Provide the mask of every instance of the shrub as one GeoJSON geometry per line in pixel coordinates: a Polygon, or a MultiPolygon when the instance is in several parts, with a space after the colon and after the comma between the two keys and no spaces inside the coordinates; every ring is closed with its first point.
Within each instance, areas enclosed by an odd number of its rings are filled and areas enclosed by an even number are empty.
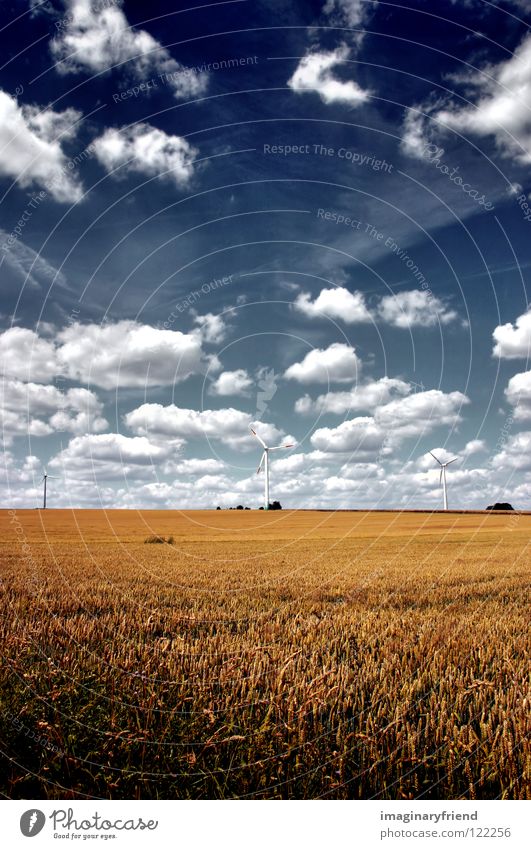
{"type": "Polygon", "coordinates": [[[151,535],[144,540],[144,544],[167,544],[174,545],[174,538],[171,534],[167,539],[163,536],[155,535],[151,535]]]}

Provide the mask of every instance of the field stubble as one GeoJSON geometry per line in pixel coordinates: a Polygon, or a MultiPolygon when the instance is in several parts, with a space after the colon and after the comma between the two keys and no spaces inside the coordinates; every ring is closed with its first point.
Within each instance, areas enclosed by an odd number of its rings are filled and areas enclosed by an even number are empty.
{"type": "Polygon", "coordinates": [[[0,514],[2,599],[0,634],[3,656],[1,718],[3,769],[2,792],[12,798],[236,798],[530,798],[529,551],[531,517],[371,514],[156,513],[25,512],[0,514]],[[149,533],[174,536],[174,545],[144,545],[149,533]]]}

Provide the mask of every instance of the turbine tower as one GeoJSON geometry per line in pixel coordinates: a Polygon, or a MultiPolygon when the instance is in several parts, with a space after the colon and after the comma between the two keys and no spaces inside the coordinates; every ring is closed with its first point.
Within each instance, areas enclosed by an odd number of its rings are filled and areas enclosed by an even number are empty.
{"type": "Polygon", "coordinates": [[[55,476],[49,475],[47,473],[45,469],[44,470],[42,481],[44,485],[43,498],[43,508],[41,509],[46,509],[47,503],[47,482],[48,478],[55,478],[55,476]]]}
{"type": "Polygon", "coordinates": [[[441,468],[440,475],[440,485],[442,482],[443,492],[443,509],[448,511],[447,487],[446,474],[446,467],[460,458],[454,458],[450,460],[443,463],[430,451],[431,456],[434,458],[441,468]]]}
{"type": "Polygon", "coordinates": [[[262,445],[264,450],[257,470],[257,474],[264,470],[264,509],[269,510],[269,452],[294,447],[295,443],[285,444],[273,447],[267,446],[263,439],[262,439],[251,426],[250,431],[262,445]]]}

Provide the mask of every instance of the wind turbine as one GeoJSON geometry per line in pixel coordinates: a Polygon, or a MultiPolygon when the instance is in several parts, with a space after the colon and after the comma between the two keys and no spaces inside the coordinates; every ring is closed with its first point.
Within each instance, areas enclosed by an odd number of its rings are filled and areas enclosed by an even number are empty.
{"type": "Polygon", "coordinates": [[[257,474],[264,470],[264,509],[269,510],[269,452],[294,447],[295,443],[285,444],[273,447],[267,446],[263,439],[262,439],[251,426],[250,431],[256,437],[263,447],[263,452],[257,472],[257,474]]]}
{"type": "Polygon", "coordinates": [[[48,478],[55,478],[55,476],[49,475],[47,473],[45,468],[44,471],[42,481],[44,483],[43,502],[43,508],[41,509],[46,509],[47,501],[47,482],[48,478]]]}
{"type": "Polygon", "coordinates": [[[441,468],[440,475],[440,484],[442,481],[443,491],[443,509],[448,510],[447,490],[446,471],[446,467],[460,458],[454,458],[450,460],[443,463],[430,451],[431,456],[434,458],[441,468]]]}

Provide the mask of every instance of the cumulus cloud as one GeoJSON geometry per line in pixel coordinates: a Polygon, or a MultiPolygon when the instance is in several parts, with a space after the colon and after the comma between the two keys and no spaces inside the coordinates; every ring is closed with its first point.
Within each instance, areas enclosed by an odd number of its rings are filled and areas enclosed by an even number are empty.
{"type": "Polygon", "coordinates": [[[96,73],[103,72],[126,63],[126,68],[129,73],[133,72],[138,78],[145,79],[152,75],[166,75],[163,79],[171,88],[176,99],[197,96],[205,91],[207,83],[206,75],[184,67],[172,57],[168,50],[146,31],[130,26],[122,8],[121,0],[103,6],[95,0],[64,0],[66,15],[59,33],[51,42],[51,53],[58,63],[57,69],[62,74],[83,72],[96,73]]]}
{"type": "Polygon", "coordinates": [[[35,106],[19,105],[17,100],[0,89],[0,176],[13,178],[22,189],[36,185],[42,187],[58,202],[75,202],[80,200],[83,192],[81,184],[68,166],[69,161],[62,147],[64,141],[72,138],[76,132],[76,123],[82,114],[71,108],[59,113],[50,108],[41,109],[35,106]]]}
{"type": "Polygon", "coordinates": [[[288,82],[288,86],[296,93],[312,92],[317,93],[323,102],[327,104],[336,103],[346,103],[352,106],[362,105],[368,98],[370,93],[364,90],[354,81],[341,81],[333,76],[332,69],[347,63],[350,51],[347,46],[343,45],[332,51],[317,51],[309,53],[301,60],[297,68],[288,82]]]}
{"type": "Polygon", "coordinates": [[[62,393],[55,385],[45,385],[5,379],[0,386],[0,407],[4,415],[4,436],[27,435],[47,435],[55,431],[65,431],[78,434],[92,432],[100,432],[107,429],[108,423],[102,415],[103,406],[95,394],[85,388],[72,388],[62,393]]]}
{"type": "Polygon", "coordinates": [[[250,386],[253,384],[253,381],[249,376],[246,370],[242,369],[237,369],[239,370],[222,372],[217,379],[211,385],[210,390],[212,394],[220,396],[228,396],[245,395],[250,386]]]}
{"type": "Polygon", "coordinates": [[[326,452],[354,452],[361,457],[373,456],[381,450],[385,439],[385,433],[376,423],[373,417],[358,417],[351,420],[343,422],[336,428],[321,428],[315,431],[311,438],[312,445],[317,449],[326,452]]]}
{"type": "Polygon", "coordinates": [[[180,187],[186,186],[192,177],[194,169],[193,162],[197,152],[185,139],[175,135],[168,135],[163,131],[143,122],[119,129],[111,127],[92,143],[94,154],[107,171],[118,177],[130,172],[135,172],[173,181],[180,187]]]}
{"type": "Polygon", "coordinates": [[[202,340],[208,343],[216,344],[222,341],[225,337],[227,331],[227,327],[222,316],[211,313],[202,315],[196,314],[193,310],[194,318],[194,323],[197,329],[196,331],[200,336],[202,340]]]}
{"type": "Polygon", "coordinates": [[[493,459],[492,464],[494,468],[506,470],[531,470],[531,431],[524,431],[513,435],[509,438],[503,448],[493,459]]]}
{"type": "Polygon", "coordinates": [[[285,372],[284,378],[302,383],[350,382],[356,379],[361,367],[361,362],[357,356],[354,348],[344,343],[334,343],[325,349],[314,349],[307,354],[302,361],[291,365],[285,372]]]}
{"type": "Polygon", "coordinates": [[[295,308],[310,318],[319,318],[328,317],[334,320],[338,319],[350,324],[371,321],[371,316],[362,293],[357,291],[351,292],[343,287],[336,287],[329,289],[323,289],[313,302],[309,293],[300,293],[294,302],[295,308]]]}
{"type": "Polygon", "coordinates": [[[60,369],[57,360],[56,350],[53,342],[42,338],[34,331],[26,328],[12,327],[0,334],[0,373],[5,377],[15,378],[24,381],[47,382],[59,373],[60,369]]]}
{"type": "MultiPolygon", "coordinates": [[[[167,438],[179,438],[185,440],[205,438],[219,441],[233,448],[250,451],[256,447],[256,442],[248,430],[253,421],[251,414],[232,408],[201,411],[177,407],[174,403],[166,406],[153,403],[146,403],[126,414],[124,420],[127,426],[135,433],[156,440],[167,438]]],[[[268,444],[275,445],[283,438],[284,433],[271,424],[260,422],[258,428],[261,436],[268,444]]]]}
{"type": "Polygon", "coordinates": [[[440,390],[431,389],[424,392],[418,392],[401,399],[392,401],[379,408],[374,415],[377,423],[391,434],[396,434],[400,437],[415,436],[427,433],[439,426],[452,427],[461,421],[460,412],[462,406],[469,404],[469,399],[462,393],[458,391],[447,393],[440,390]]]}
{"type": "Polygon", "coordinates": [[[469,399],[460,392],[445,393],[439,390],[430,390],[410,395],[390,402],[376,409],[371,417],[358,417],[342,423],[337,428],[322,428],[315,431],[311,438],[312,445],[317,449],[326,452],[360,452],[362,456],[379,451],[383,454],[388,453],[405,439],[419,436],[429,433],[439,426],[453,427],[461,421],[460,410],[463,405],[469,403],[469,399]]]}
{"type": "Polygon", "coordinates": [[[508,401],[514,408],[513,414],[516,420],[527,420],[531,419],[531,371],[527,371],[515,375],[511,378],[505,391],[505,394],[508,401]]]}
{"type": "Polygon", "coordinates": [[[485,441],[481,439],[474,439],[466,443],[464,450],[462,453],[466,456],[478,453],[486,452],[487,448],[485,441]]]}
{"type": "Polygon", "coordinates": [[[331,392],[318,396],[314,401],[307,394],[295,402],[295,411],[300,414],[310,414],[329,413],[341,415],[347,412],[371,411],[378,407],[391,401],[393,397],[407,395],[411,390],[410,384],[399,379],[384,377],[378,380],[356,385],[347,391],[331,392]]]}
{"type": "Polygon", "coordinates": [[[427,146],[430,144],[430,139],[427,134],[427,117],[419,112],[421,111],[408,110],[405,115],[402,134],[401,145],[402,150],[407,154],[416,158],[424,158],[427,146]]]}
{"type": "Polygon", "coordinates": [[[455,311],[450,309],[438,298],[423,290],[409,290],[390,295],[384,296],[379,303],[379,314],[383,321],[396,327],[405,329],[415,326],[431,327],[439,323],[445,325],[457,319],[458,315],[455,311]]]}
{"type": "Polygon", "coordinates": [[[428,140],[428,134],[439,133],[444,129],[451,130],[464,134],[468,133],[482,137],[493,137],[500,150],[526,164],[531,164],[531,126],[528,115],[531,104],[531,35],[526,35],[510,59],[485,67],[481,73],[466,76],[467,86],[477,92],[475,102],[465,106],[450,103],[441,108],[429,104],[422,110],[432,118],[433,122],[428,131],[428,119],[419,112],[409,112],[405,120],[402,147],[408,153],[421,157],[428,140]]]}
{"type": "Polygon", "coordinates": [[[523,40],[510,59],[489,67],[486,74],[478,75],[475,81],[480,97],[474,105],[463,107],[450,107],[437,112],[437,119],[448,128],[463,132],[468,132],[481,136],[493,136],[501,150],[527,164],[531,163],[531,131],[528,112],[531,105],[531,36],[527,35],[523,40]]]}
{"type": "Polygon", "coordinates": [[[131,475],[136,479],[149,478],[153,475],[153,467],[162,463],[178,446],[169,442],[162,445],[156,444],[145,437],[131,437],[118,433],[90,434],[75,437],[48,463],[50,471],[63,473],[67,479],[85,480],[96,482],[110,480],[120,480],[131,475]]]}
{"type": "Polygon", "coordinates": [[[217,370],[220,366],[215,356],[206,355],[202,348],[202,340],[199,334],[159,329],[129,319],[103,325],[74,323],[57,332],[53,338],[45,339],[32,330],[24,328],[11,328],[0,335],[0,372],[6,377],[31,382],[47,382],[56,375],[107,389],[170,385],[181,382],[193,375],[217,370]]]}
{"type": "Polygon", "coordinates": [[[375,0],[371,3],[366,0],[327,0],[323,8],[323,13],[330,17],[331,22],[347,26],[356,27],[366,22],[367,18],[373,14],[375,8],[378,4],[375,0]]]}
{"type": "Polygon", "coordinates": [[[58,335],[58,355],[68,377],[104,388],[159,386],[182,382],[192,375],[203,373],[212,361],[203,352],[200,339],[194,334],[185,334],[179,331],[163,330],[129,320],[124,320],[104,325],[90,324],[84,325],[74,324],[62,330],[58,335]]]}
{"type": "Polygon", "coordinates": [[[225,469],[225,464],[221,461],[214,458],[198,459],[200,458],[189,458],[181,461],[174,465],[174,469],[175,473],[181,475],[200,476],[217,474],[225,469]]]}
{"type": "Polygon", "coordinates": [[[517,318],[514,327],[510,322],[495,328],[493,335],[495,342],[493,351],[493,355],[505,359],[529,358],[531,354],[531,307],[528,311],[517,318]]]}

